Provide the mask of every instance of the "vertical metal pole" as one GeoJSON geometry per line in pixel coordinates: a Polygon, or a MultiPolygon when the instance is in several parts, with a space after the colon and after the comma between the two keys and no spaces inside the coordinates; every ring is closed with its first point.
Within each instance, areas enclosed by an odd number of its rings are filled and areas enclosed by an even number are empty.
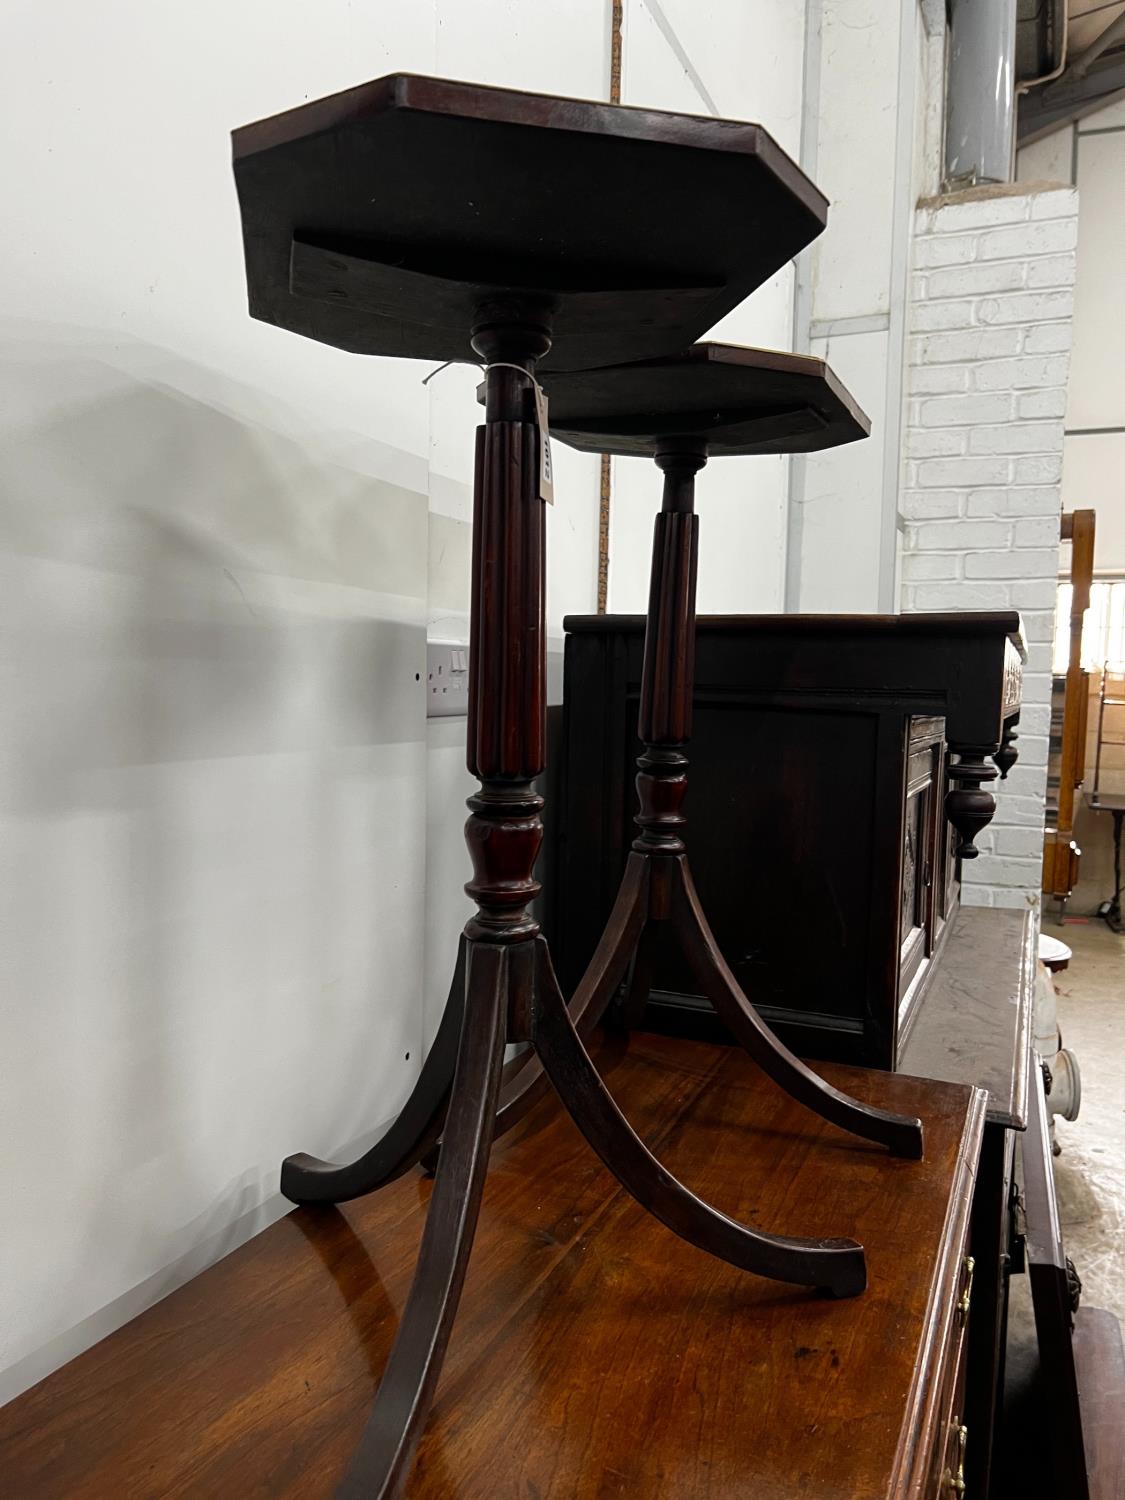
{"type": "MultiPolygon", "coordinates": [[[[610,523],[612,496],[612,468],[610,454],[602,454],[600,458],[600,481],[596,609],[598,614],[606,614],[608,601],[610,523]]],[[[622,39],[624,12],[623,0],[611,0],[610,61],[610,81],[609,98],[611,103],[620,105],[622,78],[622,39]]]]}
{"type": "Polygon", "coordinates": [[[1009,182],[1013,176],[1015,112],[1014,60],[1017,0],[952,0],[951,9],[946,122],[945,187],[970,186],[983,182],[1009,182]]]}

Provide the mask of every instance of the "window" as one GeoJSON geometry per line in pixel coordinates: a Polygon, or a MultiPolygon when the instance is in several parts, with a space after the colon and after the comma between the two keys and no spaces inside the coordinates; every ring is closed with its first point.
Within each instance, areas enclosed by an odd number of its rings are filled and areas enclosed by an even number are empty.
{"type": "MultiPolygon", "coordinates": [[[[1081,665],[1089,671],[1106,667],[1115,672],[1125,671],[1125,580],[1092,582],[1090,606],[1086,613],[1082,640],[1081,665]]],[[[1073,587],[1069,582],[1058,586],[1054,644],[1053,671],[1056,675],[1066,675],[1069,647],[1069,616],[1073,587]]]]}

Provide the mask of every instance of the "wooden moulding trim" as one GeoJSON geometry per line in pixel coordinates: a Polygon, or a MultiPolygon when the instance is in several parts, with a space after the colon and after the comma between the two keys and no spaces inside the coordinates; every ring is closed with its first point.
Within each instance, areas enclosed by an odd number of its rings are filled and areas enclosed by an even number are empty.
{"type": "MultiPolygon", "coordinates": [[[[1013,639],[1020,628],[1020,617],[1014,613],[969,612],[921,613],[914,614],[845,616],[821,614],[700,615],[696,621],[701,632],[718,635],[753,632],[761,634],[816,634],[831,626],[835,638],[842,637],[841,622],[846,626],[846,633],[855,636],[905,636],[944,634],[954,636],[988,636],[1001,631],[1013,639]]],[[[565,632],[604,631],[607,625],[595,615],[573,614],[564,617],[563,626],[565,632]]],[[[642,614],[616,614],[613,621],[614,631],[643,634],[647,617],[642,614]]]]}
{"type": "Polygon", "coordinates": [[[403,72],[388,75],[233,130],[232,136],[233,159],[237,161],[395,109],[587,134],[599,134],[659,145],[755,156],[792,198],[823,226],[827,220],[828,200],[759,123],[638,107],[539,93],[403,72]]]}
{"type": "Polygon", "coordinates": [[[935,1266],[923,1328],[923,1340],[915,1366],[888,1493],[896,1497],[921,1497],[936,1439],[935,1430],[943,1415],[940,1408],[944,1372],[942,1356],[954,1346],[953,1325],[957,1309],[957,1296],[983,1136],[988,1095],[984,1089],[972,1088],[938,1259],[935,1266]]]}

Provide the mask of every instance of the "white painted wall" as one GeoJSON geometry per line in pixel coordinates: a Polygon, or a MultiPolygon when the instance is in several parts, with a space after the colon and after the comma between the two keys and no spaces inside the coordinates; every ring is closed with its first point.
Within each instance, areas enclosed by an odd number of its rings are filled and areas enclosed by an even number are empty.
{"type": "MultiPolygon", "coordinates": [[[[716,0],[704,7],[687,0],[625,0],[622,99],[625,104],[669,106],[690,112],[752,119],[765,126],[783,148],[796,158],[800,151],[804,18],[802,8],[782,0],[763,0],[751,8],[737,0],[716,0]]],[[[784,597],[788,465],[779,457],[715,461],[696,482],[700,520],[699,608],[706,612],[744,612],[781,609],[784,597]]],[[[641,612],[646,607],[653,517],[660,503],[661,476],[648,460],[618,459],[613,461],[608,608],[614,612],[641,612]]],[[[793,269],[787,266],[712,330],[710,337],[782,348],[792,347],[793,269]]]]}
{"type": "Polygon", "coordinates": [[[1018,762],[997,793],[997,814],[977,842],[983,855],[963,868],[963,898],[967,904],[1013,906],[1038,905],[1051,692],[1050,663],[1058,551],[1063,428],[1074,294],[1078,201],[1070,188],[1015,187],[972,191],[927,201],[917,211],[910,316],[902,584],[903,610],[1015,609],[1022,613],[1029,652],[1023,683],[1018,762]]]}
{"type": "MultiPolygon", "coordinates": [[[[350,1150],[393,1114],[414,1078],[445,987],[465,902],[463,722],[424,720],[425,634],[464,632],[474,375],[453,369],[422,389],[425,367],[356,359],[249,320],[228,141],[233,126],[399,67],[605,97],[609,18],[601,0],[542,7],[447,0],[355,7],[346,1],[242,0],[171,9],[127,0],[108,8],[55,0],[8,17],[2,125],[19,152],[6,180],[0,316],[0,657],[6,732],[0,739],[0,903],[5,967],[0,985],[0,1137],[4,1142],[5,1232],[0,1238],[0,1400],[30,1383],[276,1216],[278,1163],[293,1149],[350,1150]]],[[[560,456],[561,500],[550,518],[550,616],[594,607],[597,465],[560,456]]]]}
{"type": "Polygon", "coordinates": [[[797,342],[806,331],[810,352],[828,360],[870,416],[873,431],[867,442],[795,462],[789,525],[788,608],[804,611],[888,611],[896,608],[897,503],[901,465],[902,381],[906,293],[913,206],[919,195],[935,188],[939,154],[944,32],[936,20],[928,31],[919,6],[889,0],[821,0],[816,89],[818,98],[815,143],[808,165],[832,204],[827,229],[812,251],[807,330],[798,325],[797,342]]]}
{"type": "MultiPolygon", "coordinates": [[[[868,610],[895,608],[906,286],[913,203],[937,184],[945,32],[938,14],[925,27],[921,6],[890,0],[808,0],[807,6],[723,4],[699,7],[682,0],[627,0],[623,97],[629,103],[653,103],[666,89],[678,108],[727,112],[761,121],[809,173],[830,199],[828,227],[813,247],[714,331],[717,337],[807,351],[828,359],[872,419],[872,438],[845,449],[798,459],[729,460],[711,465],[698,479],[701,540],[699,603],[704,612],[868,610]]],[[[649,464],[621,459],[613,464],[609,606],[612,611],[641,611],[646,603],[651,526],[661,482],[649,464]]]]}
{"type": "Polygon", "coordinates": [[[421,972],[426,800],[423,693],[426,574],[426,400],[394,369],[296,340],[248,319],[230,159],[230,127],[354,81],[357,56],[371,74],[431,62],[434,14],[422,5],[387,14],[294,4],[92,7],[61,0],[8,15],[2,133],[19,151],[6,180],[0,400],[0,551],[5,718],[0,883],[5,968],[0,994],[5,1230],[0,1240],[0,1363],[9,1395],[268,1217],[283,1154],[351,1141],[391,1111],[414,1077],[421,1048],[421,972]]]}
{"type": "Polygon", "coordinates": [[[1122,378],[1122,350],[1125,346],[1125,299],[1122,295],[1120,250],[1125,233],[1125,119],[1119,108],[1088,117],[1078,124],[1075,163],[1080,202],[1078,255],[1080,269],[1076,287],[1073,370],[1067,409],[1063,488],[1064,504],[1069,508],[1093,506],[1097,512],[1096,566],[1100,570],[1125,571],[1125,382],[1122,378]]]}
{"type": "Polygon", "coordinates": [[[1121,377],[1121,351],[1125,344],[1125,297],[1121,295],[1120,248],[1125,231],[1125,100],[1108,107],[1042,139],[1019,153],[1017,174],[1022,182],[1042,178],[1075,184],[1079,190],[1078,242],[1072,362],[1066,416],[1062,493],[1065,508],[1093,508],[1097,511],[1096,567],[1099,572],[1125,572],[1125,402],[1125,384],[1121,377]]]}

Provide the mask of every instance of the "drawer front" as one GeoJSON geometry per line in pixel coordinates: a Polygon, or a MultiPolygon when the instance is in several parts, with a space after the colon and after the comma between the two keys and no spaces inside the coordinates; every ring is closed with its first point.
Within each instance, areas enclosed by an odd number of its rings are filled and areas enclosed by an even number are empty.
{"type": "Polygon", "coordinates": [[[924,1493],[926,1500],[956,1500],[966,1494],[966,1456],[971,1435],[964,1421],[967,1377],[968,1323],[971,1312],[972,1283],[975,1267],[971,1256],[964,1255],[956,1291],[956,1305],[951,1336],[952,1345],[943,1377],[928,1478],[924,1493]]]}
{"type": "Polygon", "coordinates": [[[956,1409],[947,1425],[944,1451],[934,1469],[929,1494],[933,1500],[956,1500],[967,1495],[966,1466],[969,1432],[960,1415],[960,1403],[955,1402],[956,1409]]]}

